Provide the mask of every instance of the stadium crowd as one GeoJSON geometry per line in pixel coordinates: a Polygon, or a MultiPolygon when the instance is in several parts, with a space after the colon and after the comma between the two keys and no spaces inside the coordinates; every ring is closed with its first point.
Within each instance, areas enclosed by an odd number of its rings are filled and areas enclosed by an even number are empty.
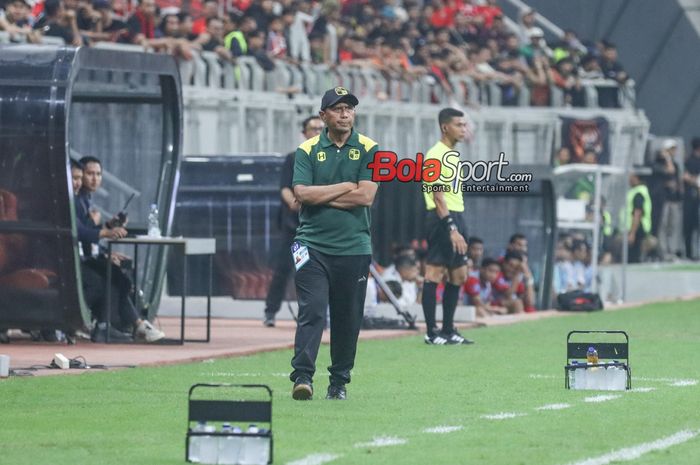
{"type": "MultiPolygon", "coordinates": [[[[466,305],[474,305],[478,317],[535,311],[535,280],[528,264],[528,240],[523,234],[517,233],[512,235],[507,245],[500,253],[490,257],[484,255],[485,250],[483,239],[473,236],[468,239],[468,275],[459,292],[459,301],[466,305]]],[[[427,250],[425,240],[421,243],[415,241],[410,245],[399,245],[394,249],[392,264],[383,269],[376,265],[384,281],[396,298],[399,304],[404,307],[421,302],[421,294],[424,281],[427,250]]],[[[390,301],[374,278],[370,276],[365,303],[365,316],[371,318],[375,317],[377,303],[390,301]]],[[[444,281],[438,285],[437,300],[441,303],[445,285],[444,281]]]]}
{"type": "MultiPolygon", "coordinates": [[[[427,76],[448,95],[456,93],[449,76],[467,76],[477,83],[493,82],[500,88],[502,105],[517,105],[522,87],[529,87],[531,106],[546,106],[552,104],[551,85],[560,88],[566,105],[584,106],[587,98],[581,83],[598,81],[626,83],[628,76],[618,61],[615,44],[607,42],[582,42],[573,31],[568,31],[559,39],[547,41],[543,30],[536,26],[536,11],[529,9],[521,11],[517,23],[507,21],[496,0],[324,0],[320,1],[274,0],[234,0],[228,3],[228,11],[216,0],[191,1],[171,0],[139,0],[136,8],[121,0],[0,0],[0,30],[8,33],[11,41],[41,43],[44,36],[58,37],[68,44],[77,46],[106,41],[140,45],[153,51],[173,54],[180,60],[191,60],[198,51],[213,51],[224,61],[234,62],[241,55],[253,56],[266,72],[275,68],[275,59],[297,63],[316,63],[374,68],[387,77],[408,81],[427,76]]],[[[617,87],[601,86],[597,89],[600,107],[619,107],[617,87]]],[[[475,96],[466,95],[467,100],[476,101],[475,96]]]]}

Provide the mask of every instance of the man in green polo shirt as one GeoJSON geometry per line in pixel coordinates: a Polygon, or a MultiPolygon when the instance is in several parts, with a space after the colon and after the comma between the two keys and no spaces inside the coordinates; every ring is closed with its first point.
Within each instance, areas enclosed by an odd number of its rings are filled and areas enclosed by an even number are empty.
{"type": "Polygon", "coordinates": [[[313,394],[312,378],[315,372],[315,363],[325,323],[326,309],[330,308],[331,364],[327,399],[346,399],[346,388],[354,363],[358,336],[361,323],[371,255],[370,224],[370,209],[379,185],[371,180],[371,171],[368,166],[377,150],[377,143],[354,130],[353,126],[358,99],[342,86],[327,91],[322,98],[320,116],[326,126],[322,133],[302,143],[296,151],[293,184],[294,194],[301,205],[300,222],[292,249],[296,270],[295,281],[299,307],[299,314],[290,379],[294,382],[292,397],[297,400],[309,400],[313,394]]]}
{"type": "MultiPolygon", "coordinates": [[[[459,185],[455,181],[449,184],[439,178],[433,182],[423,182],[434,189],[429,190],[424,189],[424,196],[426,207],[426,225],[428,248],[426,262],[425,278],[422,295],[422,303],[427,330],[424,343],[437,345],[454,344],[469,344],[473,342],[460,335],[454,327],[454,316],[459,296],[459,290],[467,277],[467,244],[465,240],[467,233],[463,217],[464,209],[463,194],[459,185]],[[438,284],[444,279],[446,273],[447,278],[443,295],[443,326],[440,332],[436,326],[436,293],[438,284]],[[436,189],[445,186],[444,190],[436,189]]],[[[452,169],[444,165],[445,157],[455,157],[454,162],[459,162],[459,153],[454,150],[457,143],[465,139],[467,132],[467,124],[463,112],[452,108],[445,108],[437,115],[442,137],[427,153],[425,159],[436,158],[442,162],[441,179],[449,175],[452,169]]]]}

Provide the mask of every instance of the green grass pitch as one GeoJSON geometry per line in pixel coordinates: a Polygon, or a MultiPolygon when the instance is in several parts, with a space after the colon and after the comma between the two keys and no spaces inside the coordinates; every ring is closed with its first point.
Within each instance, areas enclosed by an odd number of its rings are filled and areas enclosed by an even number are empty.
{"type": "Polygon", "coordinates": [[[291,384],[284,375],[289,372],[290,350],[184,365],[107,371],[75,376],[13,378],[0,383],[0,464],[16,465],[137,464],[183,464],[188,387],[196,382],[267,383],[273,390],[274,464],[313,463],[309,456],[335,456],[331,464],[508,464],[567,465],[622,449],[650,443],[687,429],[697,435],[681,444],[640,455],[634,464],[700,464],[700,369],[700,301],[649,305],[620,311],[576,315],[463,332],[478,342],[473,346],[425,346],[420,335],[388,340],[360,342],[356,365],[345,402],[323,400],[327,383],[328,347],[322,345],[315,382],[316,396],[311,402],[294,402],[290,395],[291,384]],[[564,389],[565,337],[571,329],[621,329],[629,332],[633,388],[654,388],[630,392],[568,391],[564,389]],[[601,402],[587,402],[586,398],[612,393],[620,397],[601,402]],[[453,426],[456,430],[442,434],[426,433],[426,428],[453,426]],[[378,438],[394,438],[398,444],[381,447],[371,443],[378,438]],[[537,410],[550,404],[569,404],[562,410],[537,410]],[[517,415],[513,418],[491,419],[501,413],[517,415]]]}

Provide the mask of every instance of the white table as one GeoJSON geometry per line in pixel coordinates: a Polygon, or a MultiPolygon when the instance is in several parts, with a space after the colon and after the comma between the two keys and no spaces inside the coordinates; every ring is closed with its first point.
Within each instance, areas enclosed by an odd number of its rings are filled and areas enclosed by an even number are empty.
{"type": "MultiPolygon", "coordinates": [[[[161,237],[138,236],[118,239],[111,239],[107,241],[108,257],[112,255],[112,248],[113,244],[130,245],[134,246],[134,284],[138,283],[137,277],[138,265],[138,245],[173,246],[182,253],[183,258],[182,275],[181,318],[181,329],[179,342],[180,346],[186,342],[210,342],[211,330],[212,258],[216,251],[216,240],[212,238],[161,237]],[[185,339],[185,308],[187,284],[187,258],[191,255],[208,255],[208,283],[206,339],[185,339]]],[[[107,282],[106,297],[107,313],[106,317],[107,331],[107,341],[109,344],[109,330],[111,322],[111,281],[112,269],[111,260],[107,260],[107,282]]]]}

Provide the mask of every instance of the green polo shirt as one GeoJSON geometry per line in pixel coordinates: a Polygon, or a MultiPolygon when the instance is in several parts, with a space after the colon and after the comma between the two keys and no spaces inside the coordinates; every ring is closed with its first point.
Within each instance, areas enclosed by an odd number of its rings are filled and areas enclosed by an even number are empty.
{"type": "MultiPolygon", "coordinates": [[[[328,139],[326,128],[321,134],[302,143],[296,151],[293,181],[293,186],[300,185],[312,186],[337,184],[343,182],[371,181],[372,172],[368,167],[377,150],[377,143],[353,130],[347,142],[339,148],[328,139]]],[[[370,224],[370,207],[358,207],[348,210],[334,208],[327,205],[302,205],[299,218],[300,222],[295,239],[301,244],[330,255],[371,255],[370,224]]]]}

